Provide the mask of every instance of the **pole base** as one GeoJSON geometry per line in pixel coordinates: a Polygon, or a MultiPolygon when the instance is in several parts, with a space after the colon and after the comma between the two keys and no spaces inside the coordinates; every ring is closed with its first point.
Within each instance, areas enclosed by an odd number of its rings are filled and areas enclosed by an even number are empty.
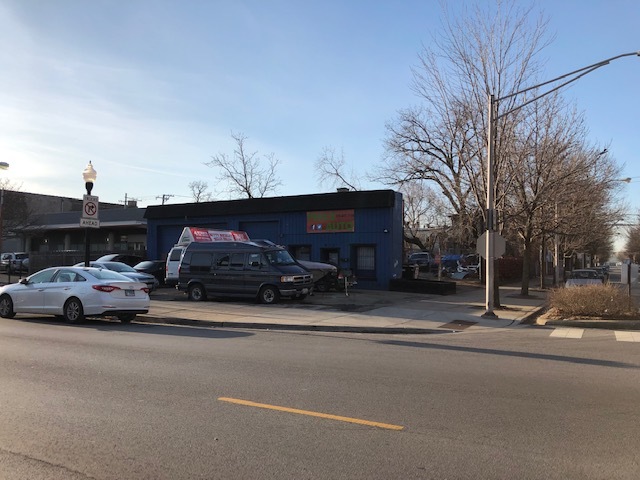
{"type": "Polygon", "coordinates": [[[492,310],[488,310],[483,314],[480,316],[483,318],[497,319],[499,318],[492,310]]]}

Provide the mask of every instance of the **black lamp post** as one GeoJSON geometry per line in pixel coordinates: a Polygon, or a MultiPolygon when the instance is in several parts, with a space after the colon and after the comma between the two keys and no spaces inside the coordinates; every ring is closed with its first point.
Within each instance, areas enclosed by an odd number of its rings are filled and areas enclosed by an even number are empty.
{"type": "MultiPolygon", "coordinates": [[[[97,173],[90,162],[84,170],[82,175],[85,182],[86,194],[87,196],[91,195],[92,189],[97,176],[97,173]]],[[[88,267],[90,266],[90,246],[89,227],[85,227],[85,266],[88,267]]]]}

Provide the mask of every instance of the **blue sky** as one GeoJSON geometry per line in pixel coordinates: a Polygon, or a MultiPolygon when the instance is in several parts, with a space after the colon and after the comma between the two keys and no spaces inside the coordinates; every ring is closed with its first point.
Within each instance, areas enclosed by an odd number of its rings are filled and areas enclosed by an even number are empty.
{"type": "MultiPolygon", "coordinates": [[[[233,152],[232,132],[246,134],[249,149],[281,159],[279,196],[328,191],[319,185],[312,166],[326,145],[338,149],[356,171],[365,172],[381,160],[386,122],[394,119],[398,110],[417,103],[410,89],[412,67],[423,44],[428,45],[442,22],[439,1],[395,0],[290,1],[249,0],[0,0],[0,126],[0,160],[11,165],[2,175],[26,191],[79,198],[85,192],[81,174],[90,159],[99,175],[93,192],[103,201],[117,203],[127,198],[138,198],[140,206],[159,204],[161,195],[173,195],[167,203],[190,202],[189,182],[205,180],[216,199],[229,198],[216,180],[216,171],[204,165],[213,154],[233,152]]],[[[636,0],[541,0],[533,3],[550,17],[549,32],[556,39],[544,52],[546,80],[618,54],[640,50],[640,3],[636,0]]],[[[565,92],[586,114],[592,141],[610,145],[609,150],[625,168],[625,176],[640,178],[640,158],[637,129],[640,125],[640,56],[621,59],[581,79],[565,92]]],[[[625,188],[629,199],[637,198],[638,184],[634,181],[625,188]]],[[[468,1],[448,1],[453,12],[468,1]]],[[[364,188],[386,188],[383,184],[362,183],[364,188]]]]}

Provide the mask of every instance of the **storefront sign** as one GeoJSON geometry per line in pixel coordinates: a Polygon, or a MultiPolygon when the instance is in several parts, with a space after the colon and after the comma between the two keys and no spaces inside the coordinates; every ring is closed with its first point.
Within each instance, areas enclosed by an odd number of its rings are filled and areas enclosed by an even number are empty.
{"type": "Polygon", "coordinates": [[[355,217],[354,210],[339,210],[337,211],[319,211],[307,212],[307,233],[330,233],[351,232],[355,232],[355,217]]]}

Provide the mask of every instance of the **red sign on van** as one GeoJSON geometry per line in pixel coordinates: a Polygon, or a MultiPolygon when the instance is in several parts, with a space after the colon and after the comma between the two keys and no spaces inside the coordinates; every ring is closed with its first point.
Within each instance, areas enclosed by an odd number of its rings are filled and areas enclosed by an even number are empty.
{"type": "Polygon", "coordinates": [[[180,237],[178,244],[182,245],[186,245],[192,242],[207,243],[218,242],[250,241],[248,234],[242,231],[211,230],[209,229],[197,227],[185,227],[180,237]]]}

